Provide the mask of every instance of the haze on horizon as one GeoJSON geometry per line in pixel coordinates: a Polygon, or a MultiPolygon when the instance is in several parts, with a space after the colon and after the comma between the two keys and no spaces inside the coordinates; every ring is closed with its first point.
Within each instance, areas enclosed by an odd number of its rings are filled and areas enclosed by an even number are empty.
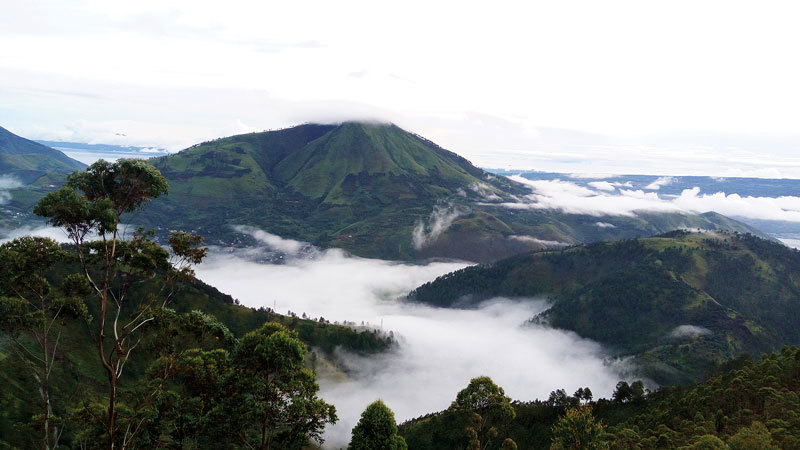
{"type": "Polygon", "coordinates": [[[304,122],[361,119],[391,121],[464,156],[483,167],[583,172],[780,177],[800,177],[798,118],[800,61],[793,57],[800,33],[794,22],[798,6],[792,2],[679,1],[659,4],[632,1],[520,2],[481,3],[475,2],[407,2],[389,6],[372,2],[228,2],[154,1],[125,2],[37,0],[7,4],[0,18],[0,125],[27,138],[163,147],[175,151],[205,140],[238,133],[285,127],[304,122]]]}

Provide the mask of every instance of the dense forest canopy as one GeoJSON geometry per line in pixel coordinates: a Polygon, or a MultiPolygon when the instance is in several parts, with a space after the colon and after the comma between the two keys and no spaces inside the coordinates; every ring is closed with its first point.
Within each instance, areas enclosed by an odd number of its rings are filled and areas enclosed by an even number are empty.
{"type": "Polygon", "coordinates": [[[664,384],[683,383],[700,379],[712,366],[746,353],[756,355],[800,342],[800,252],[777,243],[746,234],[714,232],[708,233],[677,231],[656,237],[588,245],[517,256],[488,265],[468,267],[421,286],[409,294],[409,300],[447,307],[468,307],[495,296],[515,298],[547,298],[551,303],[550,308],[530,321],[569,330],[604,344],[616,356],[633,356],[644,375],[664,384]]]}

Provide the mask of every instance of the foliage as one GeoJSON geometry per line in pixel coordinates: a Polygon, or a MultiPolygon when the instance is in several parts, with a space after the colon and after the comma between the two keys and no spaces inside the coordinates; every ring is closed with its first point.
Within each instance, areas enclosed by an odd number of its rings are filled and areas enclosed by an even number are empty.
{"type": "Polygon", "coordinates": [[[76,172],[67,177],[67,184],[62,188],[45,196],[34,209],[35,213],[47,218],[50,224],[64,229],[75,247],[82,273],[94,292],[100,306],[98,317],[96,343],[100,362],[108,377],[108,406],[105,422],[108,446],[126,448],[138,428],[129,426],[122,430],[117,422],[117,401],[119,381],[134,349],[147,337],[149,324],[169,300],[168,285],[178,277],[192,275],[187,265],[199,262],[205,254],[205,250],[196,248],[203,240],[186,234],[173,234],[170,239],[175,262],[170,261],[170,254],[150,238],[154,235],[139,229],[129,241],[121,238],[119,228],[122,214],[136,211],[153,199],[168,192],[168,183],[158,170],[144,160],[122,159],[112,164],[100,159],[83,172],[76,172]],[[139,302],[139,311],[130,311],[126,296],[134,283],[149,279],[159,272],[166,274],[162,288],[143,302],[139,302]]]}
{"type": "Polygon", "coordinates": [[[644,375],[662,384],[681,384],[698,380],[716,365],[745,353],[756,354],[779,349],[783,345],[800,344],[800,253],[778,243],[743,234],[674,232],[660,237],[593,244],[565,249],[517,256],[488,265],[469,267],[441,277],[409,293],[409,299],[441,306],[471,305],[492,297],[550,298],[551,308],[532,319],[532,323],[570,330],[601,343],[614,350],[617,356],[634,356],[644,375]]]}
{"type": "Polygon", "coordinates": [[[358,423],[352,430],[352,438],[347,450],[373,450],[377,449],[388,450],[405,450],[408,448],[404,439],[397,434],[398,430],[393,412],[381,400],[377,400],[366,407],[358,423]]]}
{"type": "Polygon", "coordinates": [[[297,448],[305,444],[309,438],[322,443],[321,433],[327,423],[335,423],[337,419],[335,408],[315,396],[318,389],[314,373],[302,366],[307,350],[295,333],[276,323],[267,323],[258,330],[248,333],[239,340],[232,353],[233,374],[226,384],[227,399],[226,408],[231,417],[237,417],[237,422],[228,425],[241,443],[251,447],[265,449],[279,447],[297,448]]]}
{"type": "Polygon", "coordinates": [[[608,218],[616,227],[598,228],[596,218],[553,211],[510,209],[500,204],[530,193],[529,189],[506,178],[491,175],[432,142],[392,125],[347,122],[340,125],[307,124],[277,131],[244,134],[198,144],[177,154],[151,160],[170,182],[172,195],[155,201],[145,217],[136,222],[177,229],[191,229],[204,236],[209,243],[225,246],[247,244],[248,238],[235,232],[230,225],[243,224],[259,227],[281,236],[311,242],[322,247],[338,247],[360,256],[388,259],[418,260],[441,256],[481,262],[490,261],[543,246],[511,237],[526,235],[561,242],[588,242],[650,235],[684,226],[708,229],[726,228],[746,231],[743,225],[695,215],[675,214],[608,218]],[[418,228],[431,230],[434,211],[449,207],[463,212],[441,236],[419,249],[412,244],[412,233],[418,228]]]}
{"type": "Polygon", "coordinates": [[[54,240],[48,238],[25,236],[0,245],[0,328],[13,342],[21,359],[31,371],[37,383],[42,402],[40,412],[33,417],[34,426],[41,429],[41,444],[43,448],[57,448],[63,429],[58,426],[60,421],[59,414],[63,413],[63,401],[54,408],[54,390],[50,380],[55,366],[64,325],[69,318],[84,321],[91,320],[83,299],[90,291],[84,279],[78,275],[66,276],[55,290],[44,274],[67,255],[54,240]]]}
{"type": "Polygon", "coordinates": [[[566,409],[564,414],[553,427],[551,449],[556,449],[560,450],[569,449],[575,450],[588,449],[597,449],[608,448],[602,440],[604,427],[602,422],[594,420],[591,408],[587,406],[577,406],[566,409]]]}
{"type": "MultiPolygon", "coordinates": [[[[557,448],[582,448],[579,443],[590,441],[599,448],[641,449],[686,448],[800,448],[800,347],[786,347],[780,353],[764,355],[760,361],[744,360],[737,362],[738,368],[726,371],[698,384],[680,388],[662,388],[653,392],[647,391],[636,401],[618,396],[617,400],[598,399],[579,406],[577,397],[562,398],[558,389],[550,397],[554,401],[512,402],[516,417],[506,428],[509,437],[522,448],[546,448],[552,445],[557,448]]],[[[399,433],[406,438],[410,448],[420,449],[453,448],[469,448],[454,433],[462,423],[450,409],[401,424],[399,433]]],[[[488,448],[499,448],[497,443],[488,448]]]]}

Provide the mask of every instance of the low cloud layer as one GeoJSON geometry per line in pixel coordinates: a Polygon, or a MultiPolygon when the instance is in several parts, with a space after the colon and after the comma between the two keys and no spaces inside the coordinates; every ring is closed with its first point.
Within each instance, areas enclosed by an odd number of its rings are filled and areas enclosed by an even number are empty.
{"type": "MultiPolygon", "coordinates": [[[[643,190],[623,189],[623,185],[604,182],[590,183],[595,189],[584,187],[570,181],[554,180],[529,180],[521,176],[516,175],[509,177],[532,188],[532,193],[526,197],[524,202],[512,203],[502,203],[505,207],[517,209],[553,209],[569,214],[585,214],[599,217],[606,216],[635,216],[637,211],[702,213],[713,211],[728,216],[767,220],[800,222],[800,196],[764,197],[742,196],[738,194],[714,193],[702,193],[698,187],[683,190],[680,195],[671,197],[661,197],[655,192],[647,192],[643,190]],[[617,191],[608,191],[608,187],[617,187],[617,191]]],[[[666,179],[658,179],[651,185],[663,186],[667,184],[666,179]]]]}
{"type": "Polygon", "coordinates": [[[669,333],[669,337],[679,339],[681,338],[694,337],[712,334],[711,330],[703,327],[692,325],[680,325],[675,328],[669,333]]]}
{"type": "Polygon", "coordinates": [[[25,236],[31,236],[48,237],[60,243],[66,243],[70,242],[66,233],[62,229],[48,226],[44,226],[42,227],[24,227],[11,230],[5,229],[0,229],[0,243],[8,242],[18,237],[25,236]]]}
{"type": "Polygon", "coordinates": [[[427,225],[422,221],[417,222],[412,234],[412,241],[414,248],[418,250],[423,248],[438,238],[443,232],[447,230],[454,221],[459,217],[469,213],[467,210],[451,204],[445,205],[436,205],[430,216],[427,225]]]}
{"type": "Polygon", "coordinates": [[[550,240],[544,240],[536,238],[532,236],[522,235],[512,235],[508,238],[524,242],[530,242],[539,244],[543,245],[547,247],[560,247],[569,246],[570,244],[565,242],[550,240]]]}
{"type": "Polygon", "coordinates": [[[401,421],[447,408],[459,390],[466,386],[472,377],[486,375],[492,377],[513,399],[526,400],[545,398],[553,389],[564,388],[571,392],[581,386],[588,386],[599,396],[609,396],[619,378],[616,368],[605,363],[603,350],[597,344],[570,333],[539,326],[523,326],[525,321],[546,307],[544,300],[524,300],[494,299],[473,310],[440,309],[399,301],[399,297],[415,287],[440,275],[465,267],[465,263],[439,262],[422,266],[351,257],[338,249],[318,253],[314,259],[290,258],[281,265],[260,264],[247,258],[246,253],[214,253],[196,270],[199,278],[240,300],[244,305],[272,307],[283,313],[289,311],[334,321],[364,322],[394,332],[400,342],[397,351],[370,358],[342,354],[341,358],[352,375],[347,381],[320,379],[321,397],[336,405],[340,422],[326,431],[327,446],[345,446],[349,440],[350,432],[366,405],[381,397],[401,421]]]}
{"type": "Polygon", "coordinates": [[[11,196],[8,190],[20,187],[24,184],[17,178],[12,175],[0,175],[0,206],[10,200],[11,196]]]}
{"type": "Polygon", "coordinates": [[[673,183],[676,179],[672,177],[660,177],[645,187],[646,190],[659,190],[661,186],[666,186],[673,183]]]}
{"type": "Polygon", "coordinates": [[[272,250],[291,255],[296,255],[303,251],[311,248],[310,244],[303,242],[284,238],[250,226],[243,226],[239,225],[233,227],[236,232],[250,235],[258,241],[270,248],[272,250]]]}

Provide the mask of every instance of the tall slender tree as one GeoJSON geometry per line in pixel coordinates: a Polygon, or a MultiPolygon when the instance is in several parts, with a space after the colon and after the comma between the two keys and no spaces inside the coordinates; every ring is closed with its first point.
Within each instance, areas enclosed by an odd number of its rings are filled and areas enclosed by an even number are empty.
{"type": "Polygon", "coordinates": [[[46,279],[46,273],[59,261],[69,255],[54,241],[48,238],[25,236],[3,244],[0,248],[0,327],[13,342],[22,359],[31,370],[38,386],[42,402],[41,412],[36,419],[41,430],[41,449],[57,448],[61,431],[54,423],[53,393],[50,381],[56,362],[56,356],[66,318],[89,320],[89,313],[82,298],[89,294],[89,287],[81,276],[66,276],[56,288],[46,279]]]}
{"type": "Polygon", "coordinates": [[[96,326],[95,340],[99,359],[108,377],[108,402],[105,425],[109,448],[126,448],[130,441],[130,429],[126,429],[120,436],[117,424],[117,402],[119,381],[133,352],[147,335],[147,328],[155,318],[159,309],[164,308],[170,300],[172,282],[179,278],[193,275],[190,265],[199,263],[206,254],[205,249],[201,248],[202,238],[182,232],[173,232],[169,239],[172,254],[153,241],[153,235],[139,230],[129,239],[124,239],[124,227],[121,228],[121,215],[139,210],[151,200],[168,192],[168,183],[158,170],[143,160],[123,159],[113,163],[99,160],[83,172],[76,172],[69,176],[64,187],[45,196],[34,209],[35,213],[48,219],[49,223],[65,230],[75,249],[82,273],[94,293],[99,311],[96,326]],[[135,283],[160,276],[161,288],[146,298],[132,300],[126,297],[129,290],[135,283]]]}

